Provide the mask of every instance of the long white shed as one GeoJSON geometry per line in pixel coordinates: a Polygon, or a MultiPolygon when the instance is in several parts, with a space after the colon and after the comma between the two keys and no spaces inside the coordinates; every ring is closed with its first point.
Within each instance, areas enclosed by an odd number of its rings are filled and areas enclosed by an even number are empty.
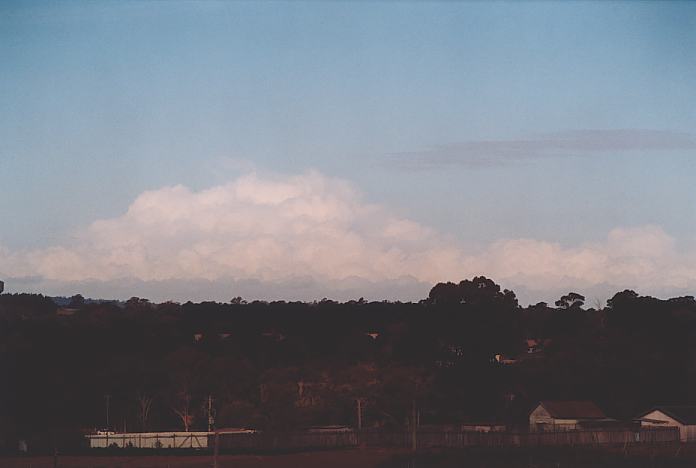
{"type": "Polygon", "coordinates": [[[91,434],[87,435],[91,448],[105,448],[114,446],[120,448],[134,447],[135,448],[183,448],[204,449],[208,447],[208,436],[215,433],[200,431],[202,432],[151,432],[129,433],[113,433],[91,434]]]}

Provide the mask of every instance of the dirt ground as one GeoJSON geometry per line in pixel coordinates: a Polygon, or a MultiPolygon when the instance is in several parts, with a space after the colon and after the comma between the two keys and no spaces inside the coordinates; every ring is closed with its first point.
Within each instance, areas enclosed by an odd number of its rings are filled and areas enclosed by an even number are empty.
{"type": "MultiPolygon", "coordinates": [[[[403,451],[371,449],[360,450],[333,451],[275,455],[220,455],[218,459],[218,468],[371,468],[403,451]]],[[[213,463],[212,456],[60,456],[58,463],[59,468],[211,468],[213,463]]],[[[10,457],[0,459],[0,468],[54,468],[54,457],[10,457]]]]}

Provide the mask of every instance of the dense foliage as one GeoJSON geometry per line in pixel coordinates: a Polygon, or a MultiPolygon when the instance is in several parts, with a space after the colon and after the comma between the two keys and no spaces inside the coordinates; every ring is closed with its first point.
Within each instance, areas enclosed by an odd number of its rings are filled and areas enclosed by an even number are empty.
{"type": "Polygon", "coordinates": [[[83,432],[105,427],[108,396],[109,427],[120,430],[207,429],[207,398],[212,397],[216,427],[251,427],[281,430],[324,424],[357,425],[357,400],[361,400],[364,427],[406,425],[415,401],[421,424],[450,423],[465,419],[503,418],[523,421],[531,405],[539,399],[592,399],[615,417],[629,417],[655,404],[696,404],[694,352],[696,347],[696,302],[692,296],[662,300],[626,291],[616,294],[603,309],[584,308],[584,298],[575,292],[561,298],[553,308],[544,303],[520,308],[513,292],[502,289],[490,280],[480,276],[471,280],[435,285],[428,298],[416,303],[350,301],[342,304],[327,299],[315,303],[246,301],[154,304],[136,297],[124,303],[92,302],[77,296],[61,308],[51,299],[36,295],[0,295],[0,440],[7,446],[22,437],[37,446],[75,443],[83,432]]]}

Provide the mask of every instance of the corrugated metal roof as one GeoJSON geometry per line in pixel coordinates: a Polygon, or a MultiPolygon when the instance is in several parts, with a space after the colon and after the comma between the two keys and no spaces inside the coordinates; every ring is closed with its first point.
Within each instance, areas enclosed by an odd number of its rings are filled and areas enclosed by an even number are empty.
{"type": "Polygon", "coordinates": [[[549,401],[547,400],[540,403],[549,413],[552,417],[560,419],[603,419],[607,417],[603,411],[593,402],[589,401],[549,401]]]}

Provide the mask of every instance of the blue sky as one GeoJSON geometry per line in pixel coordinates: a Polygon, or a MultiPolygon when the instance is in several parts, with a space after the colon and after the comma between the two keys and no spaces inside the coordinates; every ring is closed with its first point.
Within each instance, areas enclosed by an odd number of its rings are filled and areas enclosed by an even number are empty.
{"type": "MultiPolygon", "coordinates": [[[[690,256],[694,250],[696,221],[696,52],[696,4],[685,2],[443,2],[220,2],[5,2],[0,5],[0,197],[0,246],[8,256],[0,271],[21,289],[40,288],[69,295],[85,281],[105,283],[117,277],[66,275],[73,282],[31,283],[52,276],[37,266],[34,271],[16,267],[21,256],[35,258],[58,246],[80,255],[96,242],[87,232],[96,220],[120,219],[143,193],[181,184],[194,193],[232,183],[253,173],[257,182],[281,182],[315,171],[320,177],[349,183],[361,205],[378,205],[391,217],[413,221],[442,237],[432,241],[476,256],[498,241],[526,239],[577,249],[606,242],[614,229],[660,229],[674,250],[660,268],[687,268],[670,258],[690,256]]],[[[485,272],[532,291],[530,301],[574,285],[574,280],[558,285],[500,270],[481,260],[485,272]]],[[[376,294],[401,295],[373,285],[411,275],[421,284],[459,270],[445,269],[439,274],[405,271],[369,276],[376,294]]],[[[656,289],[666,293],[696,289],[696,279],[688,272],[656,289]]],[[[276,265],[233,274],[233,281],[270,281],[261,272],[276,265]]],[[[653,278],[625,276],[610,286],[645,287],[653,278]]],[[[609,280],[573,274],[579,287],[590,289],[609,280]]],[[[138,282],[152,279],[125,268],[118,274],[138,282]]],[[[334,293],[336,289],[318,286],[302,297],[334,293]]],[[[182,280],[181,274],[158,272],[157,281],[182,280]]],[[[425,243],[412,250],[402,246],[404,257],[424,251],[425,243]]],[[[103,286],[98,294],[126,294],[103,286]]],[[[199,276],[216,281],[228,274],[199,276]]]]}

